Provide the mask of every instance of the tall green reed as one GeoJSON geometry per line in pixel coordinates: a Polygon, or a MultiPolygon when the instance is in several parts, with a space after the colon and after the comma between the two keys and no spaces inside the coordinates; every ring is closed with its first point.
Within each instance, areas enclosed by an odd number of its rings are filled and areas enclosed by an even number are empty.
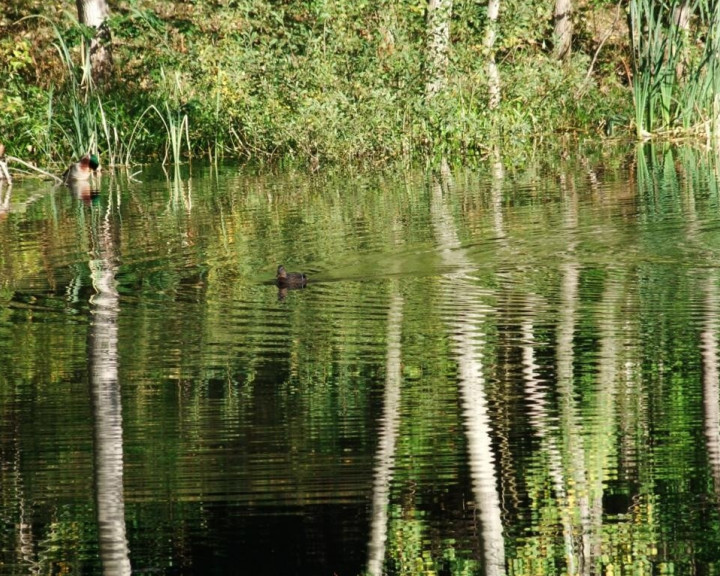
{"type": "Polygon", "coordinates": [[[718,62],[720,5],[709,0],[675,0],[665,3],[659,3],[653,0],[631,0],[629,7],[631,48],[633,64],[632,86],[635,109],[635,129],[639,139],[658,132],[701,132],[707,130],[708,121],[718,117],[715,112],[719,109],[720,68],[718,62]],[[688,40],[690,36],[699,36],[698,32],[706,30],[704,46],[688,40]]]}
{"type": "Polygon", "coordinates": [[[52,117],[52,124],[62,134],[74,157],[79,157],[86,153],[97,151],[98,137],[98,125],[97,114],[100,104],[92,79],[89,52],[89,44],[82,40],[80,48],[80,63],[76,64],[72,56],[71,51],[65,39],[57,26],[53,25],[56,38],[54,45],[66,70],[66,85],[61,94],[64,101],[57,108],[60,112],[64,107],[67,114],[67,119],[60,117],[52,117]]]}
{"type": "Polygon", "coordinates": [[[80,49],[80,64],[75,62],[71,49],[58,26],[50,19],[40,15],[26,17],[45,20],[53,30],[55,39],[52,44],[59,56],[66,74],[65,85],[59,88],[52,86],[48,92],[47,127],[43,140],[37,145],[51,160],[70,152],[75,158],[91,151],[97,153],[98,133],[97,110],[99,101],[95,94],[91,74],[89,52],[89,44],[82,39],[80,49]]]}
{"type": "Polygon", "coordinates": [[[166,144],[162,163],[166,164],[171,156],[171,163],[179,166],[182,162],[183,136],[187,147],[188,158],[191,156],[191,147],[189,135],[189,123],[188,116],[178,111],[172,111],[170,106],[166,101],[163,112],[154,104],[147,107],[136,121],[125,149],[125,163],[129,165],[132,152],[142,131],[147,129],[147,122],[145,118],[148,114],[153,113],[158,117],[166,132],[166,144]]]}
{"type": "MultiPolygon", "coordinates": [[[[78,51],[74,51],[60,29],[50,19],[44,18],[52,26],[55,38],[53,45],[66,72],[63,86],[50,89],[48,97],[46,135],[37,147],[50,159],[65,158],[69,154],[76,158],[88,153],[98,153],[102,147],[101,157],[105,165],[116,166],[122,164],[129,165],[142,128],[146,129],[148,112],[155,112],[166,132],[164,163],[171,154],[173,163],[180,164],[184,139],[190,155],[189,120],[187,114],[183,114],[178,98],[170,93],[164,102],[149,106],[134,122],[129,138],[122,136],[124,132],[108,109],[109,96],[93,82],[88,42],[86,38],[81,38],[78,51]]],[[[175,92],[179,92],[179,81],[176,77],[175,92]]]]}
{"type": "MultiPolygon", "coordinates": [[[[163,112],[155,105],[151,105],[149,109],[154,110],[157,114],[166,130],[167,142],[163,160],[163,164],[167,163],[169,153],[172,163],[178,166],[182,161],[182,144],[184,135],[187,148],[187,155],[191,157],[191,147],[189,135],[189,122],[188,115],[183,112],[182,98],[183,86],[179,74],[175,73],[173,81],[165,99],[162,103],[163,112]]],[[[161,76],[164,81],[168,81],[165,71],[161,68],[161,76]]]]}

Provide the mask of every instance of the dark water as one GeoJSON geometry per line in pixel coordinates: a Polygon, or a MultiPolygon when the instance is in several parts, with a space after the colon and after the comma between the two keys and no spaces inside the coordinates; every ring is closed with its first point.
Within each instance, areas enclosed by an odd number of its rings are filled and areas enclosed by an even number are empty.
{"type": "Polygon", "coordinates": [[[235,167],[184,169],[177,179],[149,168],[136,177],[104,174],[97,196],[26,180],[2,189],[0,221],[0,574],[355,575],[719,574],[720,570],[720,343],[720,203],[716,159],[688,149],[646,150],[624,157],[596,154],[513,169],[490,163],[450,174],[357,175],[249,174],[235,167]],[[280,292],[272,282],[278,263],[311,276],[307,288],[280,292]]]}

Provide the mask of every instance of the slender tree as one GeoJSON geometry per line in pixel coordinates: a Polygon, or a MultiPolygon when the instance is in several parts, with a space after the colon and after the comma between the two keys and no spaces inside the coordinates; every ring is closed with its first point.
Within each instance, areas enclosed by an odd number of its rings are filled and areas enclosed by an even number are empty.
{"type": "Polygon", "coordinates": [[[431,100],[435,95],[443,89],[446,83],[446,73],[450,43],[450,25],[453,4],[452,0],[429,0],[427,10],[427,45],[426,52],[427,72],[425,89],[427,101],[431,100]]]}
{"type": "Polygon", "coordinates": [[[555,54],[558,59],[565,60],[570,56],[573,33],[572,12],[572,0],[556,0],[554,12],[554,28],[556,45],[555,46],[555,54]]]}
{"type": "Polygon", "coordinates": [[[673,13],[672,15],[673,21],[678,31],[679,41],[671,46],[673,50],[677,50],[681,53],[676,57],[676,76],[679,80],[683,77],[687,55],[687,41],[689,34],[690,17],[693,9],[687,0],[673,7],[673,13]]]}
{"type": "Polygon", "coordinates": [[[107,23],[110,11],[106,0],[76,0],[79,22],[96,30],[90,46],[90,61],[93,79],[96,83],[109,77],[112,70],[112,58],[110,46],[110,35],[107,23]]]}
{"type": "Polygon", "coordinates": [[[487,14],[488,20],[483,41],[483,46],[487,55],[488,61],[487,66],[489,97],[489,107],[493,108],[497,107],[500,101],[500,79],[495,57],[495,51],[494,47],[497,34],[497,23],[500,5],[500,0],[489,0],[487,14]]]}

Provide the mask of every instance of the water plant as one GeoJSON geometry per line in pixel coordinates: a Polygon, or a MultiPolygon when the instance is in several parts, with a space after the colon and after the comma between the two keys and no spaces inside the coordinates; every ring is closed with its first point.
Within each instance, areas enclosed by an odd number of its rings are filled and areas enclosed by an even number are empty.
{"type": "Polygon", "coordinates": [[[629,7],[629,13],[633,67],[632,83],[635,112],[635,130],[638,137],[643,138],[658,132],[704,133],[711,129],[717,133],[716,126],[708,127],[709,120],[717,117],[716,110],[720,84],[720,68],[718,61],[720,6],[707,0],[682,1],[676,0],[666,3],[658,3],[651,0],[631,0],[629,7]],[[688,42],[689,37],[701,30],[705,42],[688,42]]]}
{"type": "MultiPolygon", "coordinates": [[[[100,126],[98,122],[98,113],[102,106],[99,97],[96,93],[91,75],[89,52],[89,44],[83,39],[80,46],[80,61],[77,65],[72,56],[68,44],[57,26],[53,25],[56,38],[54,45],[59,55],[66,72],[66,85],[60,96],[65,100],[62,107],[68,114],[68,119],[64,120],[62,116],[50,116],[51,126],[59,131],[62,135],[73,156],[77,158],[90,151],[96,152],[100,126]]],[[[49,113],[54,109],[49,106],[49,113]]]]}

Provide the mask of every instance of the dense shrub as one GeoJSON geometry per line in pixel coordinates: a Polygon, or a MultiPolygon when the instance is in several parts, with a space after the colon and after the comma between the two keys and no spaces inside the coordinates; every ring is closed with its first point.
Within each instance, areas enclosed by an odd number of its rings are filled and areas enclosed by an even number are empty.
{"type": "MultiPolygon", "coordinates": [[[[551,14],[547,2],[506,0],[502,4],[498,57],[502,78],[503,100],[498,110],[487,110],[485,55],[480,45],[485,25],[485,6],[469,0],[455,1],[452,28],[452,49],[447,88],[429,107],[423,97],[425,0],[335,2],[318,0],[271,3],[259,0],[172,2],[120,2],[111,16],[115,77],[102,86],[88,85],[83,66],[88,33],[75,22],[75,14],[46,10],[43,17],[19,18],[44,9],[42,4],[13,0],[13,20],[3,19],[0,33],[0,66],[7,83],[0,96],[1,138],[12,152],[47,162],[57,160],[92,145],[113,162],[164,158],[174,145],[170,133],[186,123],[189,145],[180,146],[174,153],[272,160],[382,162],[430,157],[441,153],[462,157],[482,155],[495,143],[525,144],[559,132],[600,132],[611,115],[629,119],[632,99],[612,68],[598,66],[587,76],[596,43],[587,33],[569,63],[555,62],[551,50],[551,14]]],[[[593,10],[613,10],[601,2],[593,10]]]]}

